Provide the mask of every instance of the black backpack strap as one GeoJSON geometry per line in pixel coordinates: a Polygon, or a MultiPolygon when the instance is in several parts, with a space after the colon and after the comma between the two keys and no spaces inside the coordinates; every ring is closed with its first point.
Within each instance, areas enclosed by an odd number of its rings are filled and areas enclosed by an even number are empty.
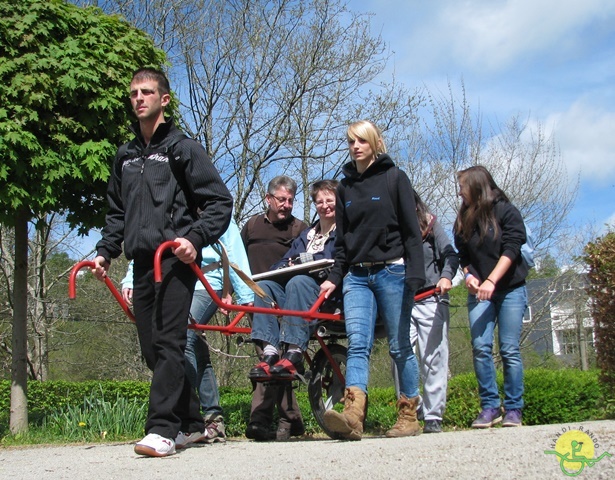
{"type": "Polygon", "coordinates": [[[189,138],[186,134],[181,133],[175,136],[174,136],[169,146],[165,150],[169,160],[169,165],[177,183],[183,192],[190,210],[196,217],[197,213],[197,206],[192,197],[184,174],[180,167],[180,163],[175,154],[175,149],[179,143],[189,138]]]}

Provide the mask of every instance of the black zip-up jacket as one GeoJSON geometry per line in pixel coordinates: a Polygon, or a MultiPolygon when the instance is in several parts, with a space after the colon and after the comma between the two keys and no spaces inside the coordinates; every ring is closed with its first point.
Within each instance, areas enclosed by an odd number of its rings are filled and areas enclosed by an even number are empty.
{"type": "Polygon", "coordinates": [[[336,204],[336,251],[335,264],[327,280],[339,286],[350,266],[362,262],[379,262],[403,257],[406,265],[406,283],[414,292],[425,284],[424,262],[421,231],[418,222],[412,186],[405,172],[399,171],[397,186],[398,207],[394,207],[389,188],[386,171],[394,166],[392,159],[386,154],[381,154],[367,170],[359,174],[353,161],[346,164],[343,168],[344,178],[338,186],[336,204]]]}
{"type": "Polygon", "coordinates": [[[462,237],[455,232],[455,244],[459,252],[461,268],[468,268],[469,272],[483,283],[495,267],[501,256],[506,256],[511,260],[512,264],[508,270],[497,283],[494,290],[499,291],[524,285],[529,269],[520,252],[522,246],[526,241],[526,232],[522,216],[516,207],[510,203],[501,200],[495,202],[493,207],[496,220],[499,226],[499,232],[496,236],[491,226],[481,242],[479,230],[475,228],[467,244],[462,237]]]}
{"type": "Polygon", "coordinates": [[[186,137],[170,120],[159,125],[153,135],[149,145],[145,147],[138,123],[131,126],[136,138],[119,149],[115,159],[107,193],[109,208],[101,240],[96,244],[97,253],[109,261],[121,254],[123,241],[125,254],[128,259],[151,259],[161,243],[180,237],[188,239],[198,252],[218,239],[228,227],[232,213],[233,200],[218,172],[199,143],[186,137]],[[179,186],[176,176],[180,177],[184,190],[179,186]],[[175,164],[172,171],[169,162],[174,160],[175,164]]]}

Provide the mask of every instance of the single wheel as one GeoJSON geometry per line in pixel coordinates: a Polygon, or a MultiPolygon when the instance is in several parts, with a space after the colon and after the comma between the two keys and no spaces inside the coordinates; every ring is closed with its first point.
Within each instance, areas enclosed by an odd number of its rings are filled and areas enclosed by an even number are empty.
{"type": "MultiPolygon", "coordinates": [[[[345,381],[340,379],[336,374],[331,364],[324,351],[321,348],[314,357],[312,373],[308,385],[308,393],[312,411],[317,422],[327,435],[334,439],[341,438],[338,434],[329,430],[324,423],[324,415],[327,410],[331,409],[343,399],[345,387],[345,381]]],[[[336,344],[332,344],[327,346],[332,357],[339,367],[343,375],[345,375],[347,354],[347,348],[341,345],[336,344]]]]}

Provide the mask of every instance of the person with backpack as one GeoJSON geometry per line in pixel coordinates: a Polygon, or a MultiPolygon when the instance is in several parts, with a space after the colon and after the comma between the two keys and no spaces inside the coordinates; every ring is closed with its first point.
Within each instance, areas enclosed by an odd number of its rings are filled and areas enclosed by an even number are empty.
{"type": "MultiPolygon", "coordinates": [[[[448,236],[436,218],[429,210],[418,194],[414,191],[414,199],[423,242],[424,263],[426,279],[425,288],[437,287],[441,292],[436,296],[428,297],[415,303],[412,312],[412,322],[410,332],[411,343],[417,348],[420,372],[423,385],[423,395],[418,411],[418,418],[424,421],[423,433],[438,433],[442,431],[442,423],[446,402],[448,378],[448,367],[449,349],[448,338],[450,314],[448,293],[452,287],[452,281],[456,274],[459,266],[459,257],[448,236]]],[[[397,394],[399,398],[399,378],[394,363],[393,370],[397,394]]]]}
{"type": "Polygon", "coordinates": [[[136,71],[130,84],[130,102],[138,121],[130,127],[136,137],[119,149],[114,161],[107,192],[109,207],[101,239],[97,244],[92,273],[101,281],[106,277],[111,261],[122,253],[122,245],[126,257],[134,262],[134,282],[133,301],[136,324],[142,354],[153,373],[150,387],[149,406],[145,429],[146,436],[134,446],[136,454],[158,457],[173,455],[177,449],[204,437],[204,426],[198,399],[186,375],[184,353],[187,336],[187,320],[197,277],[189,265],[196,261],[200,263],[202,247],[213,244],[227,229],[232,216],[233,199],[202,145],[184,135],[164,113],[171,99],[169,82],[161,71],[149,67],[136,71]],[[165,241],[176,241],[179,246],[164,253],[162,262],[163,283],[154,283],[154,256],[158,247],[165,241]]]}
{"type": "MultiPolygon", "coordinates": [[[[210,350],[204,332],[193,329],[188,329],[185,353],[185,365],[188,379],[197,391],[205,424],[204,437],[199,443],[226,443],[225,423],[220,401],[218,384],[211,360],[210,350]]],[[[203,247],[201,269],[207,281],[218,297],[226,304],[232,304],[234,300],[230,290],[225,292],[224,270],[220,253],[220,245],[210,246],[203,247]]],[[[248,261],[237,224],[232,218],[229,227],[219,240],[225,250],[229,262],[238,266],[240,270],[248,276],[251,276],[248,261]]],[[[219,308],[200,281],[196,284],[190,311],[190,315],[195,323],[201,325],[207,325],[219,308]]],[[[231,267],[228,274],[236,303],[243,305],[253,305],[254,293],[231,267]]],[[[133,291],[133,274],[134,262],[130,261],[125,277],[121,280],[122,296],[127,305],[132,305],[133,291]]]]}
{"type": "MultiPolygon", "coordinates": [[[[278,175],[269,182],[265,199],[267,206],[266,212],[252,216],[242,227],[241,235],[247,254],[252,274],[267,272],[271,266],[280,260],[291,246],[293,241],[308,225],[292,215],[297,186],[293,179],[285,175],[278,175]]],[[[291,385],[279,387],[274,385],[266,385],[261,382],[253,382],[253,390],[250,417],[245,433],[247,438],[257,441],[286,441],[292,436],[301,436],[304,432],[304,425],[296,398],[291,385]],[[271,429],[275,407],[280,415],[276,431],[271,429]]],[[[259,345],[255,345],[259,359],[264,359],[263,351],[259,345]]]]}
{"type": "Polygon", "coordinates": [[[527,304],[526,279],[529,268],[521,253],[521,247],[526,241],[526,232],[523,219],[519,211],[497,185],[486,168],[479,165],[458,172],[459,192],[462,202],[454,227],[455,244],[458,250],[468,292],[468,308],[474,367],[478,382],[480,401],[482,410],[472,424],[472,428],[488,428],[500,422],[506,427],[521,426],[524,388],[520,341],[523,317],[527,304]],[[498,326],[499,353],[502,359],[504,378],[504,417],[503,422],[493,356],[493,339],[496,322],[498,326]]]}
{"type": "Polygon", "coordinates": [[[380,130],[371,121],[363,120],[350,124],[346,134],[351,161],[343,167],[344,178],[337,189],[336,210],[337,233],[335,263],[328,278],[320,287],[328,298],[342,283],[345,323],[348,342],[344,404],[343,414],[328,409],[323,416],[328,429],[349,440],[361,440],[367,408],[367,388],[369,373],[369,361],[374,339],[376,319],[380,317],[387,333],[390,355],[396,363],[400,378],[400,397],[397,403],[398,419],[394,426],[386,432],[387,437],[413,436],[421,433],[421,427],[417,419],[417,409],[419,402],[419,380],[418,365],[410,340],[411,314],[415,292],[425,284],[424,262],[420,227],[418,222],[411,183],[404,172],[398,171],[395,194],[396,202],[390,194],[388,170],[396,168],[386,149],[380,130]]]}

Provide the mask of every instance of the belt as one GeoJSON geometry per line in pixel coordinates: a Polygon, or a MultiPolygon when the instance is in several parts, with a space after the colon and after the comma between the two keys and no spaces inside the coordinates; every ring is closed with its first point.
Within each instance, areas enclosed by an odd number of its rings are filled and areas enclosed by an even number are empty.
{"type": "Polygon", "coordinates": [[[395,259],[382,261],[372,262],[362,262],[350,265],[354,267],[369,268],[379,266],[383,266],[395,264],[404,264],[404,259],[401,257],[395,259]]]}

